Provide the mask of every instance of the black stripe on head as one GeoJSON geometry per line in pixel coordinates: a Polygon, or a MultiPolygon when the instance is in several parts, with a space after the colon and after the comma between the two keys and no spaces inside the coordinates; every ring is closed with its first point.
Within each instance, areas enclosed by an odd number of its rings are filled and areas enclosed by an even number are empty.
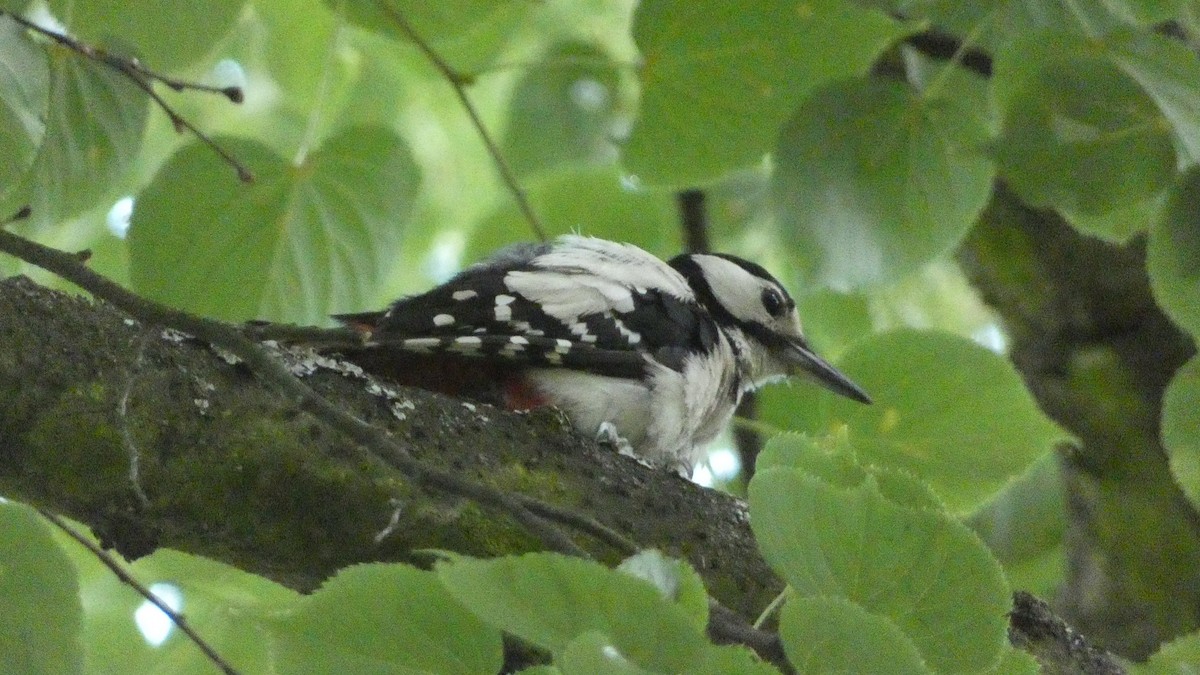
{"type": "Polygon", "coordinates": [[[724,259],[737,265],[754,276],[772,283],[781,293],[789,309],[795,308],[795,302],[788,292],[779,281],[764,268],[758,264],[733,255],[716,253],[710,255],[724,259]]]}
{"type": "Polygon", "coordinates": [[[695,294],[699,303],[706,309],[718,324],[726,326],[736,326],[740,323],[717,299],[701,267],[692,254],[680,254],[667,263],[684,277],[695,294]]]}

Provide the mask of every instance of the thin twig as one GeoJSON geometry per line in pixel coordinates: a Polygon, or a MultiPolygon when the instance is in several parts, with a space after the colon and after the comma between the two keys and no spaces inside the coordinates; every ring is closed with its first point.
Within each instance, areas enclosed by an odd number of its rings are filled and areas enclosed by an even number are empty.
{"type": "Polygon", "coordinates": [[[111,555],[100,547],[60,516],[39,506],[33,506],[41,515],[73,539],[86,548],[119,579],[163,612],[205,655],[217,668],[227,675],[238,675],[239,671],[231,665],[205,640],[193,629],[182,614],[174,610],[138,580],[111,555]]]}
{"type": "MultiPolygon", "coordinates": [[[[530,499],[467,480],[451,472],[431,467],[412,457],[410,452],[384,431],[366,423],[333,404],[300,381],[279,361],[231,325],[195,316],[137,296],[85,266],[77,256],[38,244],[0,229],[0,250],[54,273],[148,324],[171,327],[192,335],[205,342],[227,350],[242,359],[255,373],[305,410],[387,461],[412,480],[424,486],[458,496],[465,497],[507,513],[543,542],[548,548],[565,554],[587,558],[588,554],[544,517],[527,507],[530,499]]],[[[546,505],[538,511],[549,516],[558,512],[553,506],[546,505]]]]}
{"type": "Polygon", "coordinates": [[[520,185],[515,175],[505,159],[498,145],[487,130],[478,112],[467,95],[466,86],[471,80],[453,69],[432,47],[397,10],[390,6],[386,0],[377,0],[378,6],[417,47],[450,84],[497,167],[504,182],[512,193],[521,211],[539,240],[545,242],[548,237],[524,190],[520,185]]]}
{"type": "Polygon", "coordinates": [[[106,50],[89,45],[70,36],[47,29],[17,14],[0,10],[0,17],[6,16],[23,27],[44,36],[58,44],[88,59],[112,69],[125,76],[144,92],[167,115],[176,131],[188,131],[211,149],[236,171],[240,180],[247,182],[253,182],[253,174],[232,155],[172,108],[153,88],[153,82],[160,82],[174,91],[190,90],[221,94],[234,103],[241,103],[244,99],[242,90],[237,86],[220,87],[176,79],[158,73],[147,68],[136,59],[120,57],[106,50]]]}

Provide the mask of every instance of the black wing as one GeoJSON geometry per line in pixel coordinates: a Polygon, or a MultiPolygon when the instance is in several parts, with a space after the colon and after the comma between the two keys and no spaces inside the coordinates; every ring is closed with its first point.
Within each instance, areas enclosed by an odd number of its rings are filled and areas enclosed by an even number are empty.
{"type": "Polygon", "coordinates": [[[634,308],[623,312],[596,290],[596,277],[580,270],[547,269],[531,263],[546,247],[521,249],[529,255],[517,255],[508,250],[484,264],[469,268],[445,284],[424,293],[399,300],[385,312],[337,316],[346,324],[371,331],[366,345],[381,348],[396,348],[415,353],[451,353],[531,365],[565,367],[619,377],[642,377],[648,357],[673,369],[681,369],[686,354],[710,349],[718,338],[715,322],[697,303],[659,290],[627,287],[634,308]],[[535,302],[510,290],[505,278],[511,273],[555,274],[553,287],[541,299],[587,297],[588,312],[548,314],[545,302],[535,302]]]}

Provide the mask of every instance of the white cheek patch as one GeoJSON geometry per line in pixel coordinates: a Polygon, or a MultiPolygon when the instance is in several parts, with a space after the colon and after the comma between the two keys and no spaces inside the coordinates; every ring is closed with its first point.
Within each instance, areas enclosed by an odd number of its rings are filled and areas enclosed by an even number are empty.
{"type": "Polygon", "coordinates": [[[740,266],[726,259],[709,255],[698,255],[693,258],[701,268],[717,301],[737,319],[747,322],[754,322],[767,326],[774,324],[776,320],[768,314],[763,306],[761,297],[764,289],[768,287],[768,282],[748,272],[740,266]]]}

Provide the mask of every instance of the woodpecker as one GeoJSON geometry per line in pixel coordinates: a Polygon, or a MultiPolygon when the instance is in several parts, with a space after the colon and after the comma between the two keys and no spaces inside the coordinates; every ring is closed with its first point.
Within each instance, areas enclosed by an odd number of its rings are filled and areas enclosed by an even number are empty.
{"type": "Polygon", "coordinates": [[[760,265],[728,254],[683,254],[665,262],[636,246],[569,234],[546,244],[520,244],[502,250],[429,291],[398,300],[384,311],[335,316],[362,334],[363,346],[357,361],[404,383],[492,402],[515,410],[551,405],[562,410],[577,430],[611,437],[615,433],[643,459],[687,473],[702,459],[704,446],[724,428],[744,394],[774,380],[800,374],[850,399],[869,404],[868,394],[809,348],[796,313],[796,304],[785,288],[760,265]]]}

